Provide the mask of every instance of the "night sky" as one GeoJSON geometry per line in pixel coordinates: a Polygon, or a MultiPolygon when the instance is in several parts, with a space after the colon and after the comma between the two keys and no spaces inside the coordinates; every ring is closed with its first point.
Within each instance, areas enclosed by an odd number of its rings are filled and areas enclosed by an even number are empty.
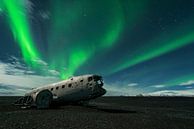
{"type": "Polygon", "coordinates": [[[86,74],[98,74],[104,76],[105,88],[108,90],[107,95],[137,95],[141,94],[148,95],[183,95],[189,96],[194,95],[194,0],[97,0],[4,0],[0,0],[0,95],[22,95],[27,91],[32,88],[59,81],[74,76],[86,74]]]}

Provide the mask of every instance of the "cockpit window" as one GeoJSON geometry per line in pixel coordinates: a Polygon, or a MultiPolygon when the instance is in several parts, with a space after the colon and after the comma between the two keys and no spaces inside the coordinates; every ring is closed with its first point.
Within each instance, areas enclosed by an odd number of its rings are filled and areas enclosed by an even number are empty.
{"type": "Polygon", "coordinates": [[[88,77],[88,82],[92,81],[92,77],[88,77]]]}
{"type": "Polygon", "coordinates": [[[62,88],[66,87],[64,86],[66,85],[62,85],[62,88]]]}
{"type": "Polygon", "coordinates": [[[97,83],[100,84],[103,82],[100,80],[98,80],[97,83]]]}
{"type": "Polygon", "coordinates": [[[102,80],[98,80],[97,83],[99,86],[103,86],[103,81],[102,80]]]}
{"type": "Polygon", "coordinates": [[[56,87],[56,89],[57,91],[59,87],[56,87]]]}
{"type": "Polygon", "coordinates": [[[102,77],[100,76],[95,75],[94,77],[94,81],[102,80],[102,77]]]}

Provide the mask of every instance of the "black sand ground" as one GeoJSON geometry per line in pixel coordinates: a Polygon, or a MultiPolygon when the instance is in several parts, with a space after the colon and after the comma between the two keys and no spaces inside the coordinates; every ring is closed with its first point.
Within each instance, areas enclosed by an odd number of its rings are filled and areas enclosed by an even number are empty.
{"type": "Polygon", "coordinates": [[[53,109],[42,110],[32,109],[21,109],[17,107],[12,106],[11,103],[17,99],[17,97],[0,97],[0,129],[12,129],[16,128],[21,129],[194,129],[194,98],[180,97],[105,97],[99,98],[89,103],[90,106],[86,107],[80,106],[74,106],[68,105],[53,109]]]}

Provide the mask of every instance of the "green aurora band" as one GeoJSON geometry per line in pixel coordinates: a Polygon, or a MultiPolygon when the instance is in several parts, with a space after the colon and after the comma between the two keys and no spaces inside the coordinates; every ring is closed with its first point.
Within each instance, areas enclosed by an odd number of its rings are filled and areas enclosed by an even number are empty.
{"type": "Polygon", "coordinates": [[[31,35],[30,28],[27,15],[27,11],[23,4],[24,4],[24,1],[22,0],[3,0],[3,4],[5,8],[5,12],[9,15],[8,16],[9,25],[15,38],[21,49],[22,54],[26,63],[29,65],[34,67],[38,67],[36,63],[36,60],[40,59],[39,54],[36,48],[33,40],[31,35]]]}
{"type": "Polygon", "coordinates": [[[189,81],[193,81],[194,79],[194,74],[187,74],[189,75],[184,75],[177,77],[174,79],[168,81],[163,84],[169,86],[173,86],[180,85],[182,83],[188,82],[189,81]]]}
{"type": "Polygon", "coordinates": [[[189,44],[193,43],[194,39],[194,33],[192,30],[193,26],[190,26],[184,30],[183,28],[177,28],[176,31],[171,32],[164,34],[162,34],[156,38],[151,40],[152,41],[148,43],[149,45],[138,48],[140,49],[135,53],[128,54],[133,55],[121,59],[124,59],[120,61],[119,64],[117,64],[112,67],[111,66],[111,70],[108,70],[107,74],[112,74],[133,66],[144,62],[160,56],[169,52],[173,51],[182,47],[189,44]],[[184,32],[183,34],[181,33],[176,33],[179,32],[184,32]],[[177,38],[178,37],[180,38],[177,38]]]}
{"type": "Polygon", "coordinates": [[[66,78],[75,74],[78,69],[84,64],[86,63],[98,53],[102,50],[108,50],[114,47],[120,38],[125,26],[126,21],[132,28],[134,24],[143,13],[147,3],[146,1],[136,1],[132,4],[127,2],[125,3],[121,3],[117,0],[112,1],[95,1],[90,1],[80,2],[78,1],[73,4],[68,4],[63,1],[51,1],[51,14],[52,24],[50,36],[49,41],[49,59],[50,69],[57,69],[60,73],[60,78],[66,78]],[[123,7],[128,5],[129,11],[125,12],[129,18],[125,19],[123,7]],[[61,47],[55,47],[56,43],[61,47]],[[135,12],[130,13],[132,9],[135,12]],[[100,7],[102,11],[98,11],[100,7]],[[140,11],[139,8],[143,8],[140,11]],[[97,23],[101,21],[103,23],[97,23]],[[84,31],[84,34],[81,32],[84,31]]]}
{"type": "MultiPolygon", "coordinates": [[[[111,50],[118,42],[125,27],[129,25],[132,29],[135,23],[140,19],[142,14],[146,11],[148,1],[133,1],[134,4],[129,3],[125,3],[129,10],[125,14],[122,5],[119,0],[105,2],[90,2],[92,1],[81,2],[77,1],[77,3],[69,5],[63,1],[58,0],[56,1],[50,1],[51,17],[51,26],[49,30],[48,45],[48,58],[49,70],[55,70],[59,71],[60,77],[62,79],[68,78],[70,76],[74,75],[79,68],[86,63],[98,53],[102,50],[111,50]],[[91,23],[98,21],[98,18],[105,19],[102,23],[97,24],[97,26],[92,26],[91,23]],[[94,14],[98,15],[97,20],[94,15],[94,14]],[[99,8],[104,10],[98,12],[99,8]],[[85,30],[85,34],[81,33],[85,30]],[[128,18],[125,17],[126,14],[128,18]]],[[[25,62],[30,66],[36,69],[40,69],[43,67],[35,61],[41,60],[40,53],[36,47],[32,36],[28,19],[28,13],[22,2],[25,0],[4,0],[0,2],[0,13],[5,11],[8,16],[9,25],[15,38],[15,39],[20,47],[25,62]]],[[[166,34],[160,36],[148,42],[149,45],[138,49],[140,50],[131,56],[125,55],[122,59],[104,72],[105,75],[111,74],[157,57],[182,47],[191,43],[194,41],[194,32],[191,30],[184,34],[177,34],[176,32],[181,30],[180,28],[168,35],[166,34]],[[152,47],[149,47],[151,43],[152,47]],[[169,38],[162,38],[167,37],[169,38]]],[[[189,76],[179,80],[185,81],[190,80],[194,76],[189,76]]],[[[175,81],[168,84],[177,84],[181,81],[175,81]]]]}

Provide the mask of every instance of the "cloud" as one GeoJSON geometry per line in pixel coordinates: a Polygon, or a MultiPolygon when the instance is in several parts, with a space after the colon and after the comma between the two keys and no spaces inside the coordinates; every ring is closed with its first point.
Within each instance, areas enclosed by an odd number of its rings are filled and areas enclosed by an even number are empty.
{"type": "Polygon", "coordinates": [[[31,60],[39,65],[43,66],[47,66],[48,64],[44,61],[40,59],[33,59],[35,60],[31,60]]]}
{"type": "Polygon", "coordinates": [[[50,19],[50,13],[47,11],[39,11],[39,15],[40,15],[42,19],[46,20],[50,19]]]}
{"type": "Polygon", "coordinates": [[[190,86],[185,87],[188,89],[192,89],[194,87],[190,86]]]}
{"type": "Polygon", "coordinates": [[[138,83],[130,83],[126,86],[131,87],[133,87],[138,85],[138,83]]]}
{"type": "Polygon", "coordinates": [[[181,86],[193,85],[194,84],[194,80],[189,80],[189,81],[178,84],[181,86]]]}
{"type": "Polygon", "coordinates": [[[164,85],[152,85],[151,87],[158,88],[162,88],[166,86],[164,85]]]}
{"type": "Polygon", "coordinates": [[[5,86],[1,84],[0,83],[0,87],[1,91],[3,88],[4,90],[13,89],[8,86],[5,86]]]}
{"type": "Polygon", "coordinates": [[[33,10],[34,4],[29,0],[20,0],[19,3],[20,1],[20,5],[24,7],[28,12],[29,13],[31,14],[33,10]]]}
{"type": "Polygon", "coordinates": [[[3,95],[11,93],[10,95],[23,95],[26,93],[23,91],[26,91],[32,88],[33,88],[56,82],[60,80],[56,77],[52,76],[45,76],[37,75],[33,72],[35,71],[31,71],[26,68],[21,64],[18,62],[17,61],[17,66],[14,65],[12,61],[12,63],[8,63],[0,62],[0,86],[1,92],[0,90],[0,95],[3,95]]]}
{"type": "Polygon", "coordinates": [[[39,64],[37,65],[41,68],[41,72],[44,73],[46,73],[48,75],[55,76],[59,76],[60,74],[57,70],[51,69],[49,68],[48,64],[44,61],[40,59],[37,59],[32,61],[35,62],[37,64],[39,64]]]}
{"type": "Polygon", "coordinates": [[[165,90],[153,92],[147,94],[145,95],[158,96],[194,96],[194,89],[189,89],[185,90],[165,90]]]}
{"type": "Polygon", "coordinates": [[[119,82],[112,84],[105,84],[104,87],[107,91],[108,92],[104,95],[109,96],[133,96],[144,93],[148,92],[144,89],[139,87],[131,86],[127,86],[127,84],[125,85],[126,84],[117,83],[119,82]]]}
{"type": "Polygon", "coordinates": [[[9,85],[1,84],[0,82],[0,95],[6,96],[4,95],[9,96],[14,95],[15,96],[19,96],[24,94],[22,93],[25,93],[30,90],[32,89],[27,87],[22,87],[14,85],[9,85]]]}
{"type": "Polygon", "coordinates": [[[48,70],[50,74],[57,76],[61,75],[60,74],[58,71],[54,70],[48,70]]]}

